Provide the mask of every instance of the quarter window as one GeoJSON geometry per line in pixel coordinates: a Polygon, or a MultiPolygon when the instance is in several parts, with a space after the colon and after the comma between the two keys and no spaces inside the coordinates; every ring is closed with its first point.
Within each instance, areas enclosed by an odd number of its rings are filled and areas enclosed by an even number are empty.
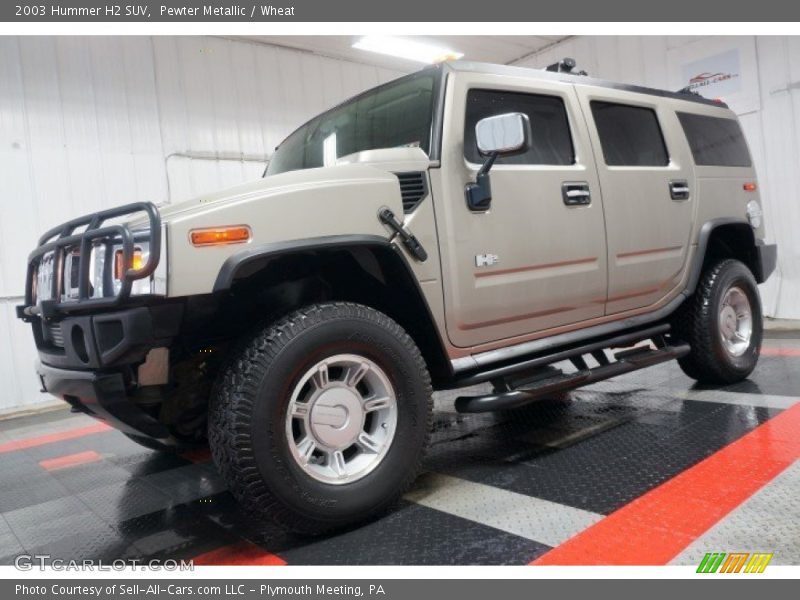
{"type": "Polygon", "coordinates": [[[482,163],[484,159],[478,151],[475,136],[475,127],[478,121],[484,118],[512,112],[526,113],[530,121],[532,136],[530,149],[526,153],[512,156],[498,157],[496,164],[520,164],[569,165],[574,163],[574,152],[565,105],[562,99],[556,96],[552,96],[492,90],[473,89],[468,92],[467,101],[464,140],[464,154],[466,159],[473,163],[482,163]]]}
{"type": "Polygon", "coordinates": [[[598,101],[591,101],[591,108],[602,147],[605,163],[610,166],[667,166],[669,160],[663,136],[655,111],[648,108],[598,101]]]}
{"type": "Polygon", "coordinates": [[[678,116],[689,143],[696,164],[703,166],[717,166],[750,167],[752,161],[739,123],[733,119],[713,117],[703,115],[678,112],[678,116]]]}

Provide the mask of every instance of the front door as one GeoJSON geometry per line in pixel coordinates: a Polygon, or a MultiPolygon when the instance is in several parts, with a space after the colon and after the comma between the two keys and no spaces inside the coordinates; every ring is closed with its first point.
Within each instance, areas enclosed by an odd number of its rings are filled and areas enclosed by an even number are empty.
{"type": "Polygon", "coordinates": [[[573,85],[475,73],[460,73],[451,79],[447,92],[441,168],[431,170],[440,243],[448,336],[455,346],[466,347],[556,329],[603,315],[606,295],[606,251],[602,201],[591,150],[573,85]],[[472,212],[465,203],[464,187],[473,180],[484,159],[477,151],[474,129],[478,119],[511,112],[528,114],[532,132],[532,146],[525,154],[498,159],[490,172],[492,197],[491,206],[484,212],[472,212]]]}

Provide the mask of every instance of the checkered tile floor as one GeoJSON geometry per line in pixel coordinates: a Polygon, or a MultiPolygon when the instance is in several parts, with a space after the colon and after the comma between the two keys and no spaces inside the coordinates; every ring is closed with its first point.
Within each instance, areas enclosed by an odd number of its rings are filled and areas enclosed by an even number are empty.
{"type": "Polygon", "coordinates": [[[721,389],[701,389],[671,363],[572,392],[568,398],[538,403],[512,416],[460,415],[452,410],[453,393],[436,395],[435,433],[424,475],[396,508],[378,521],[322,539],[297,538],[275,530],[254,535],[205,452],[173,457],[148,450],[85,417],[58,411],[0,422],[0,564],[9,564],[18,553],[41,553],[62,559],[191,558],[205,564],[510,564],[615,561],[623,541],[632,561],[642,564],[696,564],[706,551],[773,551],[773,564],[800,564],[800,462],[796,461],[800,436],[797,399],[800,390],[800,340],[769,339],[758,369],[748,381],[721,389]],[[758,460],[744,465],[739,457],[752,455],[758,460]],[[692,509],[706,518],[692,518],[692,509]]]}

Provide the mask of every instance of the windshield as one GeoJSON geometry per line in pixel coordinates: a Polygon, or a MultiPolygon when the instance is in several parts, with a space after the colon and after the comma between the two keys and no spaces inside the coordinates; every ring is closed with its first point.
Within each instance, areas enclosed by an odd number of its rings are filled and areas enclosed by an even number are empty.
{"type": "Polygon", "coordinates": [[[357,152],[374,149],[404,147],[419,147],[430,155],[431,133],[439,70],[431,70],[408,76],[369,91],[313,119],[298,129],[282,142],[271,159],[266,172],[267,176],[288,171],[334,165],[337,158],[357,152]]]}

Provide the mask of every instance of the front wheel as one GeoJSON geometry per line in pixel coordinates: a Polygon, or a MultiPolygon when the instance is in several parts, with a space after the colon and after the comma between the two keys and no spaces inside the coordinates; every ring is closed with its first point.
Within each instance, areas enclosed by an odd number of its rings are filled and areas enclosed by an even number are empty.
{"type": "Polygon", "coordinates": [[[691,352],[679,360],[680,366],[687,375],[703,383],[720,384],[730,384],[743,380],[754,370],[759,357],[763,334],[763,320],[760,299],[756,282],[750,270],[741,262],[728,258],[711,266],[703,274],[694,295],[682,306],[675,320],[674,329],[676,335],[690,344],[691,352]]]}
{"type": "Polygon", "coordinates": [[[370,518],[390,506],[413,481],[422,461],[430,429],[432,391],[427,368],[414,342],[396,322],[374,309],[352,303],[325,303],[303,308],[259,332],[222,375],[214,391],[209,422],[209,436],[213,457],[237,500],[259,521],[269,520],[301,533],[319,533],[370,518]]]}

